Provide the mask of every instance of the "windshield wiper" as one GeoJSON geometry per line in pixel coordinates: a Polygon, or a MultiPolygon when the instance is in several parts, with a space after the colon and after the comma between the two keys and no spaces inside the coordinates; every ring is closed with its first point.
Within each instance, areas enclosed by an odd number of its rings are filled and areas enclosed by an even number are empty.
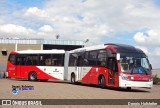
{"type": "Polygon", "coordinates": [[[147,76],[148,74],[145,68],[141,66],[145,72],[146,74],[147,76]]]}

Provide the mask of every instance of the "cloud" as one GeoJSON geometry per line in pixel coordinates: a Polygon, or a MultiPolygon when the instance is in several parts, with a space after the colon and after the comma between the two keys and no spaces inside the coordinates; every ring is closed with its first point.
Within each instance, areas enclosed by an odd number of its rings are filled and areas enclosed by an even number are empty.
{"type": "Polygon", "coordinates": [[[37,30],[34,30],[30,28],[26,28],[22,26],[18,25],[11,24],[8,24],[4,25],[0,25],[0,36],[4,37],[5,36],[15,38],[15,37],[22,38],[37,38],[38,35],[38,38],[53,38],[50,36],[56,35],[56,33],[55,33],[53,28],[49,25],[44,25],[37,30]]]}
{"type": "Polygon", "coordinates": [[[49,25],[45,25],[41,27],[40,26],[39,31],[46,32],[53,32],[53,28],[49,25]]]}
{"type": "Polygon", "coordinates": [[[48,16],[46,12],[44,11],[46,10],[42,10],[36,7],[31,7],[29,8],[28,8],[24,14],[25,16],[29,16],[40,17],[47,17],[48,16]]]}
{"type": "Polygon", "coordinates": [[[26,36],[30,36],[30,35],[35,33],[36,32],[31,29],[28,29],[22,26],[11,24],[7,24],[5,25],[0,25],[0,29],[1,35],[0,33],[1,36],[5,35],[10,36],[23,36],[21,37],[26,36]]]}
{"type": "Polygon", "coordinates": [[[157,31],[152,30],[148,30],[145,34],[145,32],[138,32],[134,35],[133,39],[139,44],[148,45],[157,45],[155,46],[160,45],[160,42],[159,33],[155,32],[157,31]]]}
{"type": "Polygon", "coordinates": [[[156,56],[160,56],[160,47],[157,47],[154,52],[154,53],[156,56]]]}
{"type": "MultiPolygon", "coordinates": [[[[160,21],[159,22],[160,15],[158,14],[160,11],[154,4],[151,0],[148,1],[144,0],[138,1],[136,0],[132,1],[124,0],[120,1],[116,0],[109,1],[85,0],[87,1],[79,0],[71,0],[67,1],[59,0],[55,0],[53,1],[46,1],[46,3],[41,8],[35,7],[31,7],[27,9],[24,13],[25,16],[29,18],[33,18],[40,21],[41,22],[48,24],[55,27],[54,28],[55,32],[61,35],[61,37],[66,39],[70,39],[70,36],[74,36],[78,38],[84,39],[88,38],[94,42],[94,43],[98,41],[101,42],[102,38],[107,38],[108,37],[110,33],[125,32],[132,32],[147,28],[155,30],[159,25],[160,21]],[[155,21],[152,20],[157,20],[155,21]]],[[[148,40],[148,38],[143,31],[139,31],[134,38],[135,39],[137,43],[144,43],[144,41],[148,40]]]]}

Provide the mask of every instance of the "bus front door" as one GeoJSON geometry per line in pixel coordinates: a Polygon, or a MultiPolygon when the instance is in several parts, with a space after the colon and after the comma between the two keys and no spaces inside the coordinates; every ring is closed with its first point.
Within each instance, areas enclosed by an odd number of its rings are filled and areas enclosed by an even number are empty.
{"type": "Polygon", "coordinates": [[[113,87],[117,86],[118,82],[117,81],[118,76],[117,72],[118,74],[117,70],[118,71],[117,67],[116,58],[112,57],[110,58],[108,58],[108,69],[109,67],[108,74],[108,84],[109,86],[113,86],[113,87]]]}

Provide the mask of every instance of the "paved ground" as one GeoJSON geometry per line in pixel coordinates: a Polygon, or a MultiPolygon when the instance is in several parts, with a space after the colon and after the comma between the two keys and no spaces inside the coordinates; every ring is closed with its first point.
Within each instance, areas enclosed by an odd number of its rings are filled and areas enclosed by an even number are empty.
{"type": "MultiPolygon", "coordinates": [[[[160,99],[160,85],[154,85],[152,89],[140,88],[134,88],[130,91],[128,91],[125,89],[112,89],[110,88],[102,89],[95,86],[81,85],[73,85],[68,83],[62,82],[48,81],[50,82],[32,82],[24,80],[8,79],[0,79],[0,99],[160,99]],[[33,86],[34,86],[34,90],[30,90],[18,91],[20,92],[16,95],[14,95],[10,92],[12,91],[12,86],[22,86],[20,85],[33,86]]],[[[91,107],[105,107],[107,106],[93,106],[91,105],[91,107]]],[[[68,108],[75,107],[75,106],[64,106],[68,108]]],[[[80,107],[82,108],[86,106],[76,106],[76,107],[80,107]]],[[[56,107],[65,107],[63,106],[53,106],[56,107]]],[[[50,107],[52,106],[48,106],[46,107],[50,107]]],[[[117,106],[115,107],[119,107],[121,106],[117,106]]],[[[122,107],[126,107],[128,106],[124,106],[122,107]]],[[[90,107],[90,106],[88,106],[86,107],[90,107]]]]}

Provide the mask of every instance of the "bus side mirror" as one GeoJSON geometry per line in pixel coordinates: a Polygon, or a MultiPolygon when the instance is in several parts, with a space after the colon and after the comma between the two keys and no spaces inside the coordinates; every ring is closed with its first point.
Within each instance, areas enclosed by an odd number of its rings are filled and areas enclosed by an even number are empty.
{"type": "Polygon", "coordinates": [[[117,53],[116,58],[119,62],[120,59],[120,53],[117,53]]]}
{"type": "Polygon", "coordinates": [[[151,64],[149,65],[151,70],[152,70],[152,65],[151,64]]]}

